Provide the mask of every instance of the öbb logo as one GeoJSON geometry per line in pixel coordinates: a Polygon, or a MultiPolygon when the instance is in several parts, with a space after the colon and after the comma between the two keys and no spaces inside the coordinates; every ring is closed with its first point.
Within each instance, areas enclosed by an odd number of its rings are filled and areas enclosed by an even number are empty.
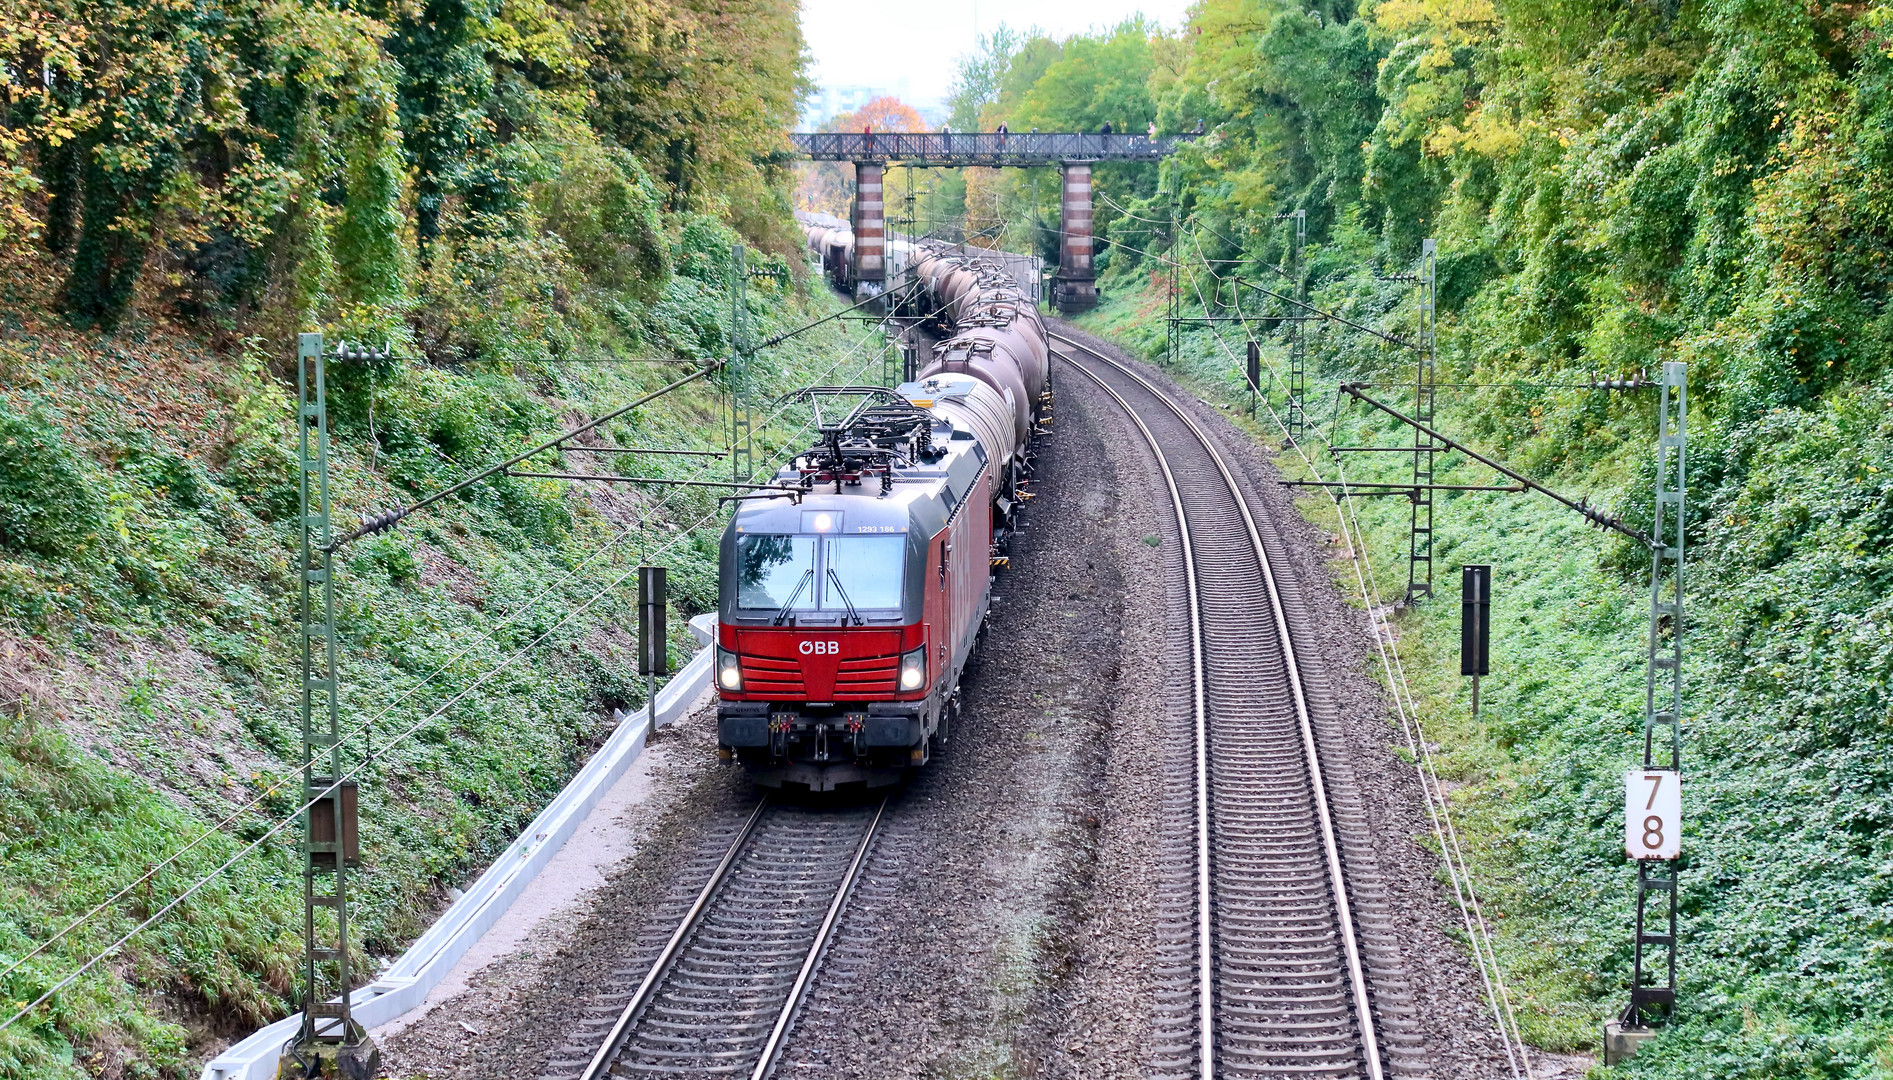
{"type": "Polygon", "coordinates": [[[820,641],[803,640],[799,645],[799,651],[804,655],[833,655],[839,653],[840,645],[838,640],[820,641]]]}

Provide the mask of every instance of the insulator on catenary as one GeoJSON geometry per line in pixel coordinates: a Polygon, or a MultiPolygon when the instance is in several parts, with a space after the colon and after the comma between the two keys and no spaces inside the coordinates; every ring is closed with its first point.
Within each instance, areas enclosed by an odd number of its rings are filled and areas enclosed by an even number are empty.
{"type": "Polygon", "coordinates": [[[1578,505],[1578,510],[1589,520],[1600,527],[1607,528],[1622,527],[1621,519],[1598,508],[1593,507],[1581,500],[1578,505]]]}
{"type": "Polygon", "coordinates": [[[1597,380],[1588,384],[1588,389],[1622,391],[1641,389],[1653,385],[1643,372],[1628,379],[1615,379],[1597,380]]]}
{"type": "Polygon", "coordinates": [[[361,535],[366,536],[390,529],[408,514],[404,508],[390,511],[364,519],[361,528],[361,535]]]}
{"type": "Polygon", "coordinates": [[[380,349],[351,347],[339,343],[336,350],[337,359],[355,362],[381,362],[391,357],[393,351],[389,346],[380,349]]]}

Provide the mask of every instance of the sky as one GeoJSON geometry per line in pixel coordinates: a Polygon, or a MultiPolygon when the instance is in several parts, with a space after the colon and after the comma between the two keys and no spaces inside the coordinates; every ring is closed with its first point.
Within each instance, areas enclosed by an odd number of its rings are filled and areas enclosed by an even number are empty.
{"type": "Polygon", "coordinates": [[[813,57],[812,78],[820,86],[874,86],[897,92],[910,103],[927,103],[944,98],[954,73],[956,58],[973,50],[978,36],[1004,24],[1020,31],[1035,27],[1057,38],[1112,25],[1139,12],[1173,29],[1183,24],[1190,0],[902,0],[888,5],[856,0],[802,0],[802,28],[813,57]]]}

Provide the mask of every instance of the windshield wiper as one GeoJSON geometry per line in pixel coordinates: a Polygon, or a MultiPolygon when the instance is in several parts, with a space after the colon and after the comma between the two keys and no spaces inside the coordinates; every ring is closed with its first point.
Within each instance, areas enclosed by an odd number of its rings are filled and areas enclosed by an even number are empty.
{"type": "Polygon", "coordinates": [[[864,621],[855,608],[844,587],[838,575],[831,567],[827,571],[829,578],[834,584],[837,591],[846,604],[849,617],[853,620],[854,625],[865,625],[864,621]]]}
{"type": "Polygon", "coordinates": [[[813,578],[813,571],[812,567],[804,572],[795,589],[779,609],[771,625],[780,626],[788,618],[793,606],[803,590],[813,578]]]}

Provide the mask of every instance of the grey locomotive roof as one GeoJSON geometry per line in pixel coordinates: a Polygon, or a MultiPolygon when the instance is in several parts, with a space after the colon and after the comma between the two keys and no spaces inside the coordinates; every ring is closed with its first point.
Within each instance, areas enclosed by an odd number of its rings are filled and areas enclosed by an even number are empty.
{"type": "MultiPolygon", "coordinates": [[[[895,468],[893,489],[883,495],[880,477],[873,475],[854,485],[843,485],[839,495],[833,482],[818,484],[796,504],[787,498],[743,501],[729,527],[736,533],[801,533],[801,513],[810,510],[842,511],[841,533],[903,531],[931,537],[944,527],[954,509],[966,498],[986,461],[986,452],[970,429],[936,417],[933,430],[934,445],[949,451],[936,461],[895,468]]],[[[778,482],[797,482],[801,475],[792,462],[777,473],[778,482]]]]}

